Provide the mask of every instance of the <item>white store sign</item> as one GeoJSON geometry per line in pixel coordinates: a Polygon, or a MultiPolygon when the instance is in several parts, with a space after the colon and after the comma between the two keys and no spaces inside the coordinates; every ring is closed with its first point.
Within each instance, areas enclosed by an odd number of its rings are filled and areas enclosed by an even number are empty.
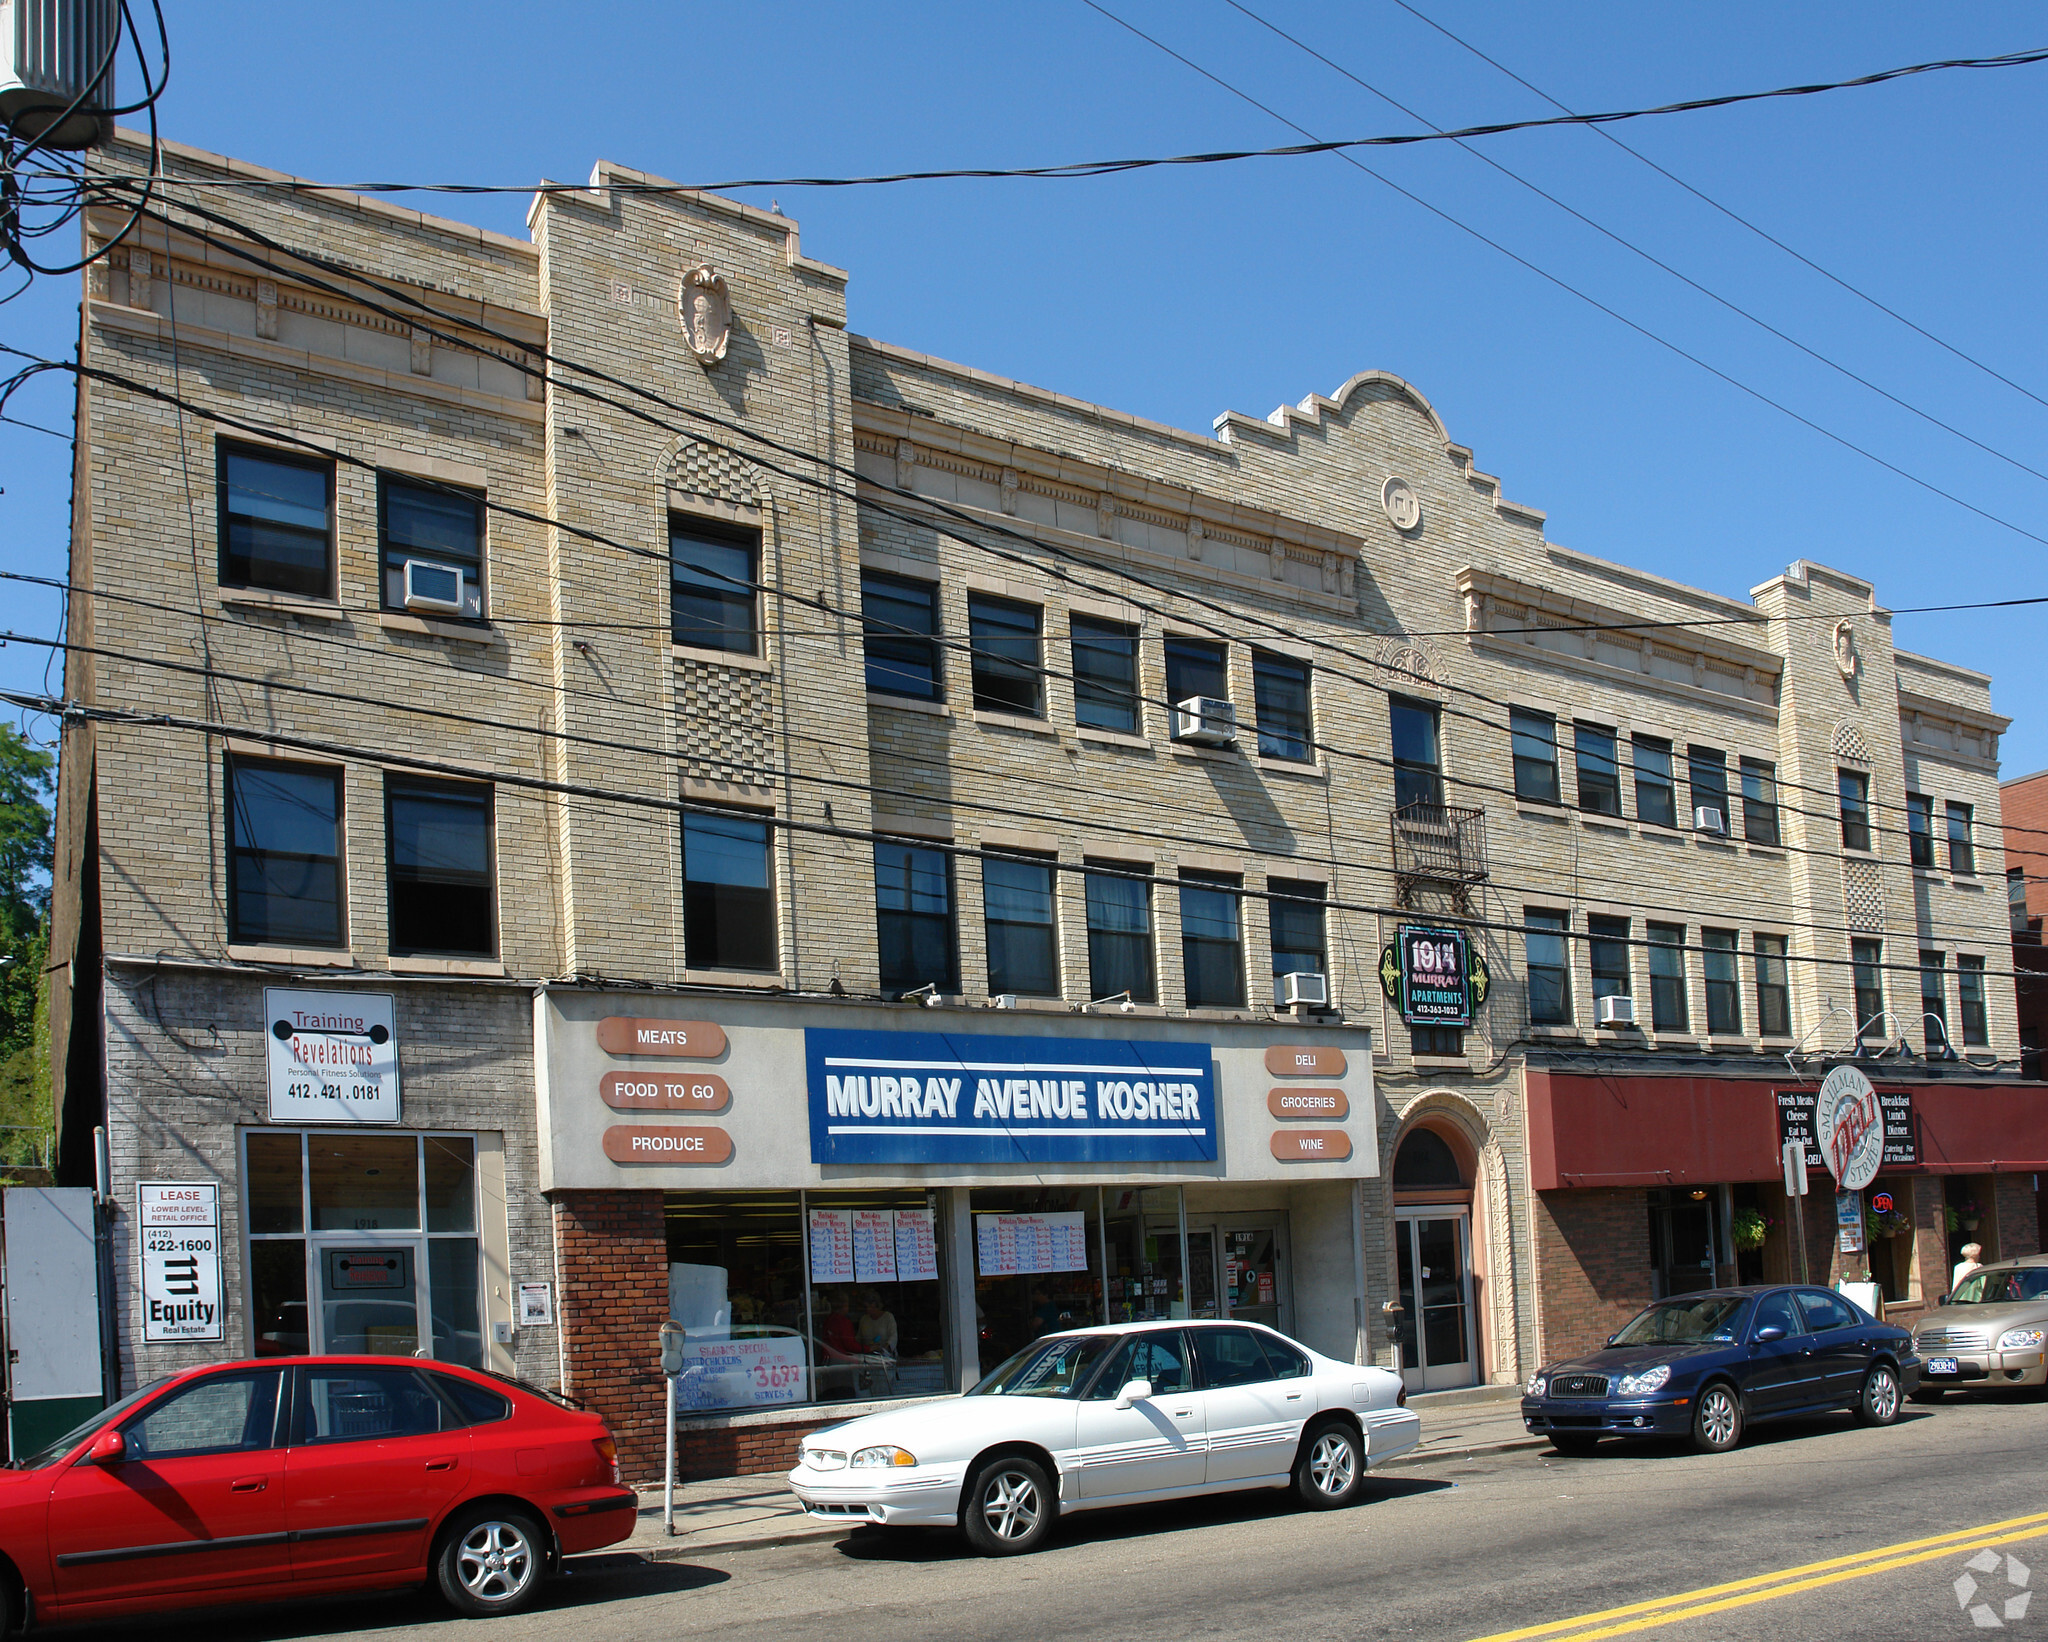
{"type": "Polygon", "coordinates": [[[218,1186],[212,1183],[142,1182],[137,1187],[144,1339],[146,1343],[217,1341],[224,1339],[218,1196],[218,1186]]]}
{"type": "Polygon", "coordinates": [[[395,1124],[400,1121],[399,1064],[392,995],[355,992],[321,992],[271,988],[264,991],[269,1117],[275,1123],[395,1124]]]}

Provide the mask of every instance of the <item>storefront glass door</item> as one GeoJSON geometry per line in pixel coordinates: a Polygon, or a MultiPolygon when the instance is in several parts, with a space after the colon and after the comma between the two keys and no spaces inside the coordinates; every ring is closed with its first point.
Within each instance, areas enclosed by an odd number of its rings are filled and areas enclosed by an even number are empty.
{"type": "Polygon", "coordinates": [[[1715,1194],[1710,1190],[1652,1193],[1649,1210],[1654,1272],[1658,1297],[1712,1288],[1717,1285],[1715,1194]]]}
{"type": "Polygon", "coordinates": [[[1475,1383],[1476,1361],[1470,1315],[1469,1214],[1459,1209],[1421,1209],[1397,1218],[1397,1259],[1401,1308],[1396,1333],[1401,1349],[1404,1381],[1411,1390],[1432,1390],[1475,1383]]]}

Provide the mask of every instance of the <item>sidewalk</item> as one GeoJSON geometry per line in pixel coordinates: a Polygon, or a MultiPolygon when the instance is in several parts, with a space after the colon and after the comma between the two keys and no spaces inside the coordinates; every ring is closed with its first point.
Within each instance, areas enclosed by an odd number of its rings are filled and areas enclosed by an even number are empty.
{"type": "MultiPolygon", "coordinates": [[[[643,1488],[634,1536],[608,1550],[640,1553],[662,1561],[691,1559],[711,1553],[781,1545],[809,1538],[844,1535],[848,1524],[813,1521],[802,1515],[779,1474],[706,1480],[677,1485],[675,1493],[675,1536],[664,1532],[661,1488],[643,1488]]],[[[1526,1435],[1519,1414],[1520,1387],[1487,1387],[1416,1395],[1409,1403],[1423,1418],[1420,1448],[1386,1463],[1387,1471],[1400,1470],[1468,1456],[1544,1446],[1544,1440],[1526,1435]]]]}

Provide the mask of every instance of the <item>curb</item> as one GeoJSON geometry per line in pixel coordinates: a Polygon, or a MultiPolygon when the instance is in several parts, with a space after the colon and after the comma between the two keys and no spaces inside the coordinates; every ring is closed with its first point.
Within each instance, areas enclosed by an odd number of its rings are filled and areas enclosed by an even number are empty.
{"type": "Polygon", "coordinates": [[[1548,1437],[1524,1436],[1518,1438],[1431,1450],[1427,1452],[1409,1451],[1369,1470],[1374,1471],[1388,1471],[1417,1468],[1444,1461],[1506,1453],[1549,1447],[1548,1437]]]}

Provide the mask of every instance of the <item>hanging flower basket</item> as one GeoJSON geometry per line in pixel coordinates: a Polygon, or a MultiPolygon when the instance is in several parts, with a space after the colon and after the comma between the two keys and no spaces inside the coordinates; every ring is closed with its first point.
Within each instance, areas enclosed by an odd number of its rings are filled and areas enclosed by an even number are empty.
{"type": "Polygon", "coordinates": [[[1759,1250],[1764,1246],[1771,1222],[1756,1209],[1744,1209],[1733,1215],[1730,1227],[1731,1240],[1737,1250],[1748,1252],[1759,1250]]]}

